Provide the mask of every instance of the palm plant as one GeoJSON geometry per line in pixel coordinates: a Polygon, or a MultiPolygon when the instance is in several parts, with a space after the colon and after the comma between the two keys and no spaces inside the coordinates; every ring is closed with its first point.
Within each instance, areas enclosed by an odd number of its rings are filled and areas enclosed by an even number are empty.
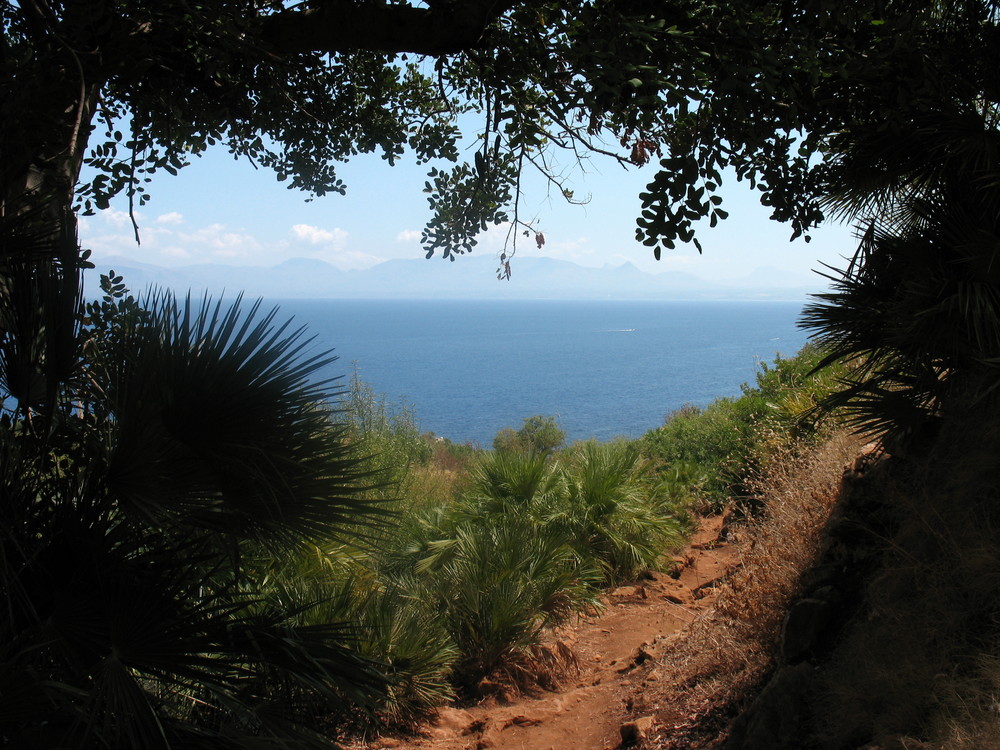
{"type": "Polygon", "coordinates": [[[303,623],[296,615],[316,602],[262,597],[257,559],[295,554],[310,545],[345,537],[344,530],[379,523],[387,511],[362,495],[371,482],[325,401],[336,391],[309,380],[330,356],[308,354],[303,331],[274,325],[275,312],[261,315],[258,305],[182,302],[155,292],[140,303],[126,297],[118,279],[105,279],[105,301],[89,307],[77,336],[78,294],[78,264],[68,261],[67,239],[50,213],[25,211],[3,226],[0,298],[0,363],[3,409],[0,419],[0,593],[6,615],[0,625],[0,745],[30,747],[327,747],[315,717],[347,701],[368,706],[385,690],[386,678],[378,663],[358,652],[358,630],[345,621],[303,623]]]}
{"type": "Polygon", "coordinates": [[[393,546],[381,553],[381,575],[396,585],[397,598],[427,605],[458,651],[451,677],[460,690],[473,693],[482,678],[495,672],[514,677],[543,652],[539,651],[543,629],[596,605],[600,572],[588,561],[581,561],[561,528],[543,523],[544,510],[561,490],[561,478],[543,455],[495,452],[483,457],[473,472],[470,487],[459,501],[411,515],[393,546]]]}
{"type": "Polygon", "coordinates": [[[843,135],[836,143],[840,156],[836,174],[844,187],[830,199],[845,210],[870,212],[857,253],[843,277],[831,276],[835,288],[806,310],[802,324],[813,330],[828,352],[820,367],[839,361],[855,362],[857,367],[840,392],[827,399],[825,406],[844,406],[859,429],[882,437],[898,448],[932,435],[951,402],[957,398],[968,405],[987,397],[996,381],[1000,362],[1000,272],[995,261],[1000,232],[1000,140],[994,108],[982,107],[974,111],[922,114],[909,123],[869,133],[843,135]]]}
{"type": "Polygon", "coordinates": [[[589,560],[603,571],[605,582],[612,583],[632,578],[646,570],[656,567],[657,562],[670,548],[679,544],[682,536],[680,525],[667,511],[667,499],[650,494],[653,487],[641,480],[640,454],[637,444],[622,442],[603,444],[588,441],[575,458],[561,467],[565,489],[562,500],[551,508],[545,519],[547,523],[562,529],[581,558],[589,560]]]}
{"type": "MultiPolygon", "coordinates": [[[[337,622],[351,622],[354,626],[352,644],[360,655],[377,663],[387,679],[384,691],[373,706],[373,716],[358,716],[355,703],[342,705],[350,712],[335,717],[354,725],[362,718],[395,724],[406,724],[450,698],[453,692],[449,680],[457,649],[428,600],[423,582],[412,576],[392,574],[372,567],[372,559],[349,550],[328,548],[281,560],[270,557],[261,561],[266,574],[256,589],[261,601],[294,613],[295,624],[302,626],[314,626],[337,622]]],[[[329,715],[331,708],[328,703],[324,708],[329,715]]]]}
{"type": "Polygon", "coordinates": [[[472,473],[472,481],[468,497],[473,498],[477,513],[498,513],[523,511],[544,500],[546,496],[556,489],[558,477],[547,460],[546,454],[539,452],[495,451],[485,456],[474,466],[472,473]]]}
{"type": "Polygon", "coordinates": [[[461,654],[456,670],[456,677],[462,689],[471,690],[482,678],[495,672],[515,670],[540,645],[543,629],[598,604],[594,569],[581,565],[563,536],[554,528],[539,527],[522,515],[495,515],[486,523],[467,523],[460,526],[448,546],[448,554],[432,556],[422,568],[446,626],[461,654]]]}

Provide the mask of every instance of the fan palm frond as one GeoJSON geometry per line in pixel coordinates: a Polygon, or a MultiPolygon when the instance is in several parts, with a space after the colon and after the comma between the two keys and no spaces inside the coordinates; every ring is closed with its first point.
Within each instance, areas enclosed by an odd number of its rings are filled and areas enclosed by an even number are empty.
{"type": "Polygon", "coordinates": [[[505,509],[528,508],[543,495],[552,490],[557,478],[545,454],[533,452],[493,451],[485,456],[473,469],[470,495],[475,495],[477,508],[483,512],[501,512],[505,509]]]}
{"type": "MultiPolygon", "coordinates": [[[[959,115],[940,117],[891,148],[881,135],[867,139],[861,136],[844,157],[844,162],[861,163],[878,150],[883,160],[870,169],[883,182],[887,211],[868,223],[854,261],[843,276],[830,275],[834,288],[805,309],[802,321],[828,352],[820,367],[839,361],[855,361],[858,365],[842,391],[825,400],[825,407],[845,407],[851,421],[865,432],[883,436],[898,445],[900,437],[924,434],[939,418],[946,402],[968,382],[967,374],[1000,358],[1000,268],[996,262],[1000,239],[1000,192],[986,184],[1000,176],[1000,136],[974,117],[959,115]]],[[[860,193],[864,181],[850,188],[860,193]]]]}
{"type": "Polygon", "coordinates": [[[384,504],[362,496],[377,483],[347,439],[344,426],[334,421],[326,399],[337,394],[328,382],[315,382],[312,377],[335,358],[326,353],[308,355],[303,329],[289,330],[289,324],[274,326],[276,310],[260,316],[259,301],[244,313],[238,300],[228,307],[207,300],[179,304],[168,295],[154,294],[144,306],[150,313],[108,356],[113,363],[106,389],[114,428],[108,432],[107,484],[123,511],[142,522],[192,527],[273,544],[324,542],[337,537],[349,525],[356,530],[381,521],[387,514],[384,504]]]}
{"type": "MultiPolygon", "coordinates": [[[[7,616],[0,621],[0,735],[6,742],[34,747],[326,747],[329,741],[317,730],[321,717],[351,706],[376,707],[388,684],[383,664],[362,652],[358,627],[341,619],[304,622],[299,615],[317,604],[315,599],[273,596],[260,585],[260,570],[253,566],[262,549],[273,555],[335,540],[357,544],[356,533],[388,516],[383,504],[359,499],[372,484],[324,399],[332,390],[313,381],[328,355],[307,355],[302,332],[274,325],[274,316],[204,301],[201,306],[154,294],[147,314],[134,316],[95,346],[73,348],[85,356],[81,367],[42,370],[56,375],[53,406],[44,432],[32,428],[25,410],[0,418],[0,603],[7,616]]],[[[48,331],[43,312],[41,326],[4,329],[9,352],[25,343],[14,338],[48,331]]],[[[56,290],[77,302],[71,285],[56,290]]],[[[51,346],[42,362],[54,362],[51,346]]]]}

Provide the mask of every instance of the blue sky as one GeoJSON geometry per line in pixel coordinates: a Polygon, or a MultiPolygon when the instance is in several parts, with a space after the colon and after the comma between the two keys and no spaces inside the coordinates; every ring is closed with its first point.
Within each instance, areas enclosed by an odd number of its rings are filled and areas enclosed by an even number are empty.
{"type": "MultiPolygon", "coordinates": [[[[95,261],[117,256],[161,266],[176,266],[200,263],[271,266],[293,257],[319,258],[341,268],[363,268],[391,258],[423,258],[418,236],[427,216],[426,196],[422,192],[426,168],[403,162],[392,167],[377,157],[359,157],[339,170],[348,187],[347,196],[331,195],[308,202],[305,194],[287,189],[269,170],[256,170],[247,161],[236,161],[222,148],[196,160],[175,177],[163,172],[148,186],[152,199],[138,214],[142,246],[136,246],[123,200],[81,223],[81,242],[93,250],[95,261]]],[[[760,269],[779,269],[781,273],[819,281],[811,271],[824,263],[840,266],[856,245],[849,226],[827,225],[813,232],[813,241],[788,243],[789,227],[769,221],[754,192],[734,180],[722,194],[731,217],[712,230],[706,226],[699,235],[705,251],[700,257],[692,246],[664,252],[661,262],[654,261],[651,250],[634,240],[635,218],[639,211],[638,195],[652,175],[655,164],[627,171],[611,161],[596,159],[586,166],[586,175],[576,171],[568,180],[578,197],[591,197],[587,206],[568,205],[559,196],[549,198],[542,179],[528,179],[522,218],[534,218],[547,240],[542,252],[528,241],[518,244],[518,254],[559,258],[589,266],[618,265],[628,261],[651,273],[679,270],[717,281],[743,278],[760,269]]],[[[500,227],[483,237],[475,253],[497,255],[507,232],[500,227]]]]}

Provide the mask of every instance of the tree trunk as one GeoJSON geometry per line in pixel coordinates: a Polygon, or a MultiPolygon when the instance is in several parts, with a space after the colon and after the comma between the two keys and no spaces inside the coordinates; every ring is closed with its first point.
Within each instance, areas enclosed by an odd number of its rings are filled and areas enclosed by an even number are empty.
{"type": "MultiPolygon", "coordinates": [[[[60,384],[71,376],[78,363],[77,338],[81,283],[77,220],[73,210],[74,196],[102,83],[96,64],[97,55],[84,53],[84,42],[59,35],[45,18],[34,18],[31,63],[18,65],[17,73],[0,84],[0,308],[0,363],[3,383],[25,417],[51,412],[60,384]]],[[[32,3],[22,3],[22,9],[37,7],[32,3]]]]}

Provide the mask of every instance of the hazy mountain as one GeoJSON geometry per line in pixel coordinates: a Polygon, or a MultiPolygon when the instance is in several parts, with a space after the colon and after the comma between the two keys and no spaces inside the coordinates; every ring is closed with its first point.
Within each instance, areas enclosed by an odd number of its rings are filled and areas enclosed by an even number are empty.
{"type": "Polygon", "coordinates": [[[87,293],[96,297],[97,275],[114,269],[132,290],[141,290],[151,285],[169,288],[179,293],[234,294],[242,290],[249,297],[284,298],[351,298],[440,299],[471,298],[494,299],[665,299],[674,300],[801,299],[825,286],[820,276],[811,281],[771,268],[759,268],[749,278],[723,283],[711,282],[689,273],[668,271],[656,274],[646,273],[630,263],[594,268],[550,258],[515,258],[510,282],[496,279],[497,260],[491,255],[461,257],[456,261],[409,259],[390,260],[365,270],[344,271],[317,259],[294,258],[271,267],[258,267],[200,264],[174,268],[162,268],[122,258],[102,262],[88,274],[87,293]]]}

